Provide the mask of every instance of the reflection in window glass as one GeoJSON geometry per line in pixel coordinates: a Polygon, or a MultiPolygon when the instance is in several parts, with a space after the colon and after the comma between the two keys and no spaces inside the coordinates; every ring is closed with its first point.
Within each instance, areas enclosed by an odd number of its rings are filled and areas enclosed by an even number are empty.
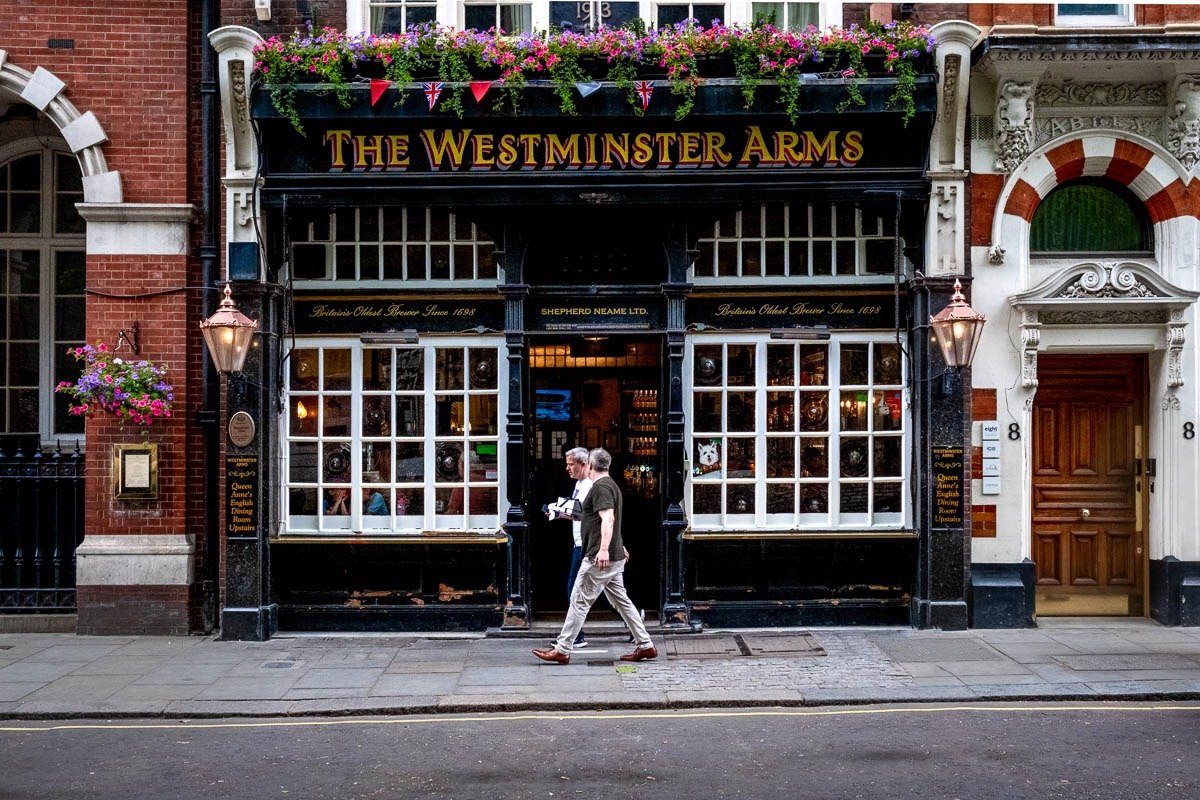
{"type": "Polygon", "coordinates": [[[500,524],[500,422],[504,411],[498,387],[505,384],[496,370],[506,362],[499,358],[501,343],[476,339],[451,346],[420,345],[395,347],[310,341],[293,350],[289,357],[287,447],[288,533],[399,535],[435,531],[494,532],[500,524]]]}
{"type": "Polygon", "coordinates": [[[80,364],[66,352],[84,342],[85,275],[84,226],[75,205],[83,199],[82,178],[78,161],[73,155],[42,148],[40,142],[33,148],[0,164],[0,342],[0,433],[41,433],[44,438],[83,434],[83,418],[69,413],[70,397],[53,391],[60,381],[74,382],[80,374],[80,364]]]}
{"type": "Polygon", "coordinates": [[[689,338],[689,365],[693,395],[690,406],[691,522],[699,530],[791,529],[900,527],[907,511],[904,505],[906,420],[901,352],[894,341],[867,339],[785,344],[763,338],[717,343],[714,337],[699,334],[689,338]]]}

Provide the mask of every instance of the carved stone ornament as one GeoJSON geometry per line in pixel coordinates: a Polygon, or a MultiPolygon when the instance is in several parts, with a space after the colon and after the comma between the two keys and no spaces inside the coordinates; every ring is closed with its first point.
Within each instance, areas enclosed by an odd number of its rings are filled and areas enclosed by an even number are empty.
{"type": "Polygon", "coordinates": [[[1039,109],[1039,115],[1035,123],[1035,134],[1036,144],[1040,146],[1057,138],[1085,130],[1107,130],[1138,135],[1161,144],[1166,144],[1164,136],[1164,122],[1161,114],[1138,116],[1111,114],[1082,114],[1066,115],[1042,114],[1039,109]]]}
{"type": "Polygon", "coordinates": [[[1074,327],[1160,327],[1164,329],[1168,386],[1175,388],[1184,384],[1183,350],[1186,339],[1185,309],[1200,297],[1200,292],[1183,289],[1168,282],[1151,266],[1134,262],[1083,262],[1061,270],[1028,291],[1010,297],[1010,305],[1021,312],[1022,348],[1021,381],[1025,388],[1037,387],[1037,355],[1043,326],[1074,327]]]}
{"type": "Polygon", "coordinates": [[[1169,149],[1187,169],[1191,170],[1200,160],[1200,75],[1184,75],[1179,78],[1176,84],[1167,127],[1167,145],[1169,149]]]}
{"type": "Polygon", "coordinates": [[[961,56],[957,54],[948,54],[944,60],[944,69],[942,111],[943,118],[948,117],[956,107],[956,100],[959,74],[961,67],[961,56]]]}
{"type": "Polygon", "coordinates": [[[1034,83],[1028,82],[1005,81],[1001,86],[996,105],[997,134],[996,143],[996,166],[1004,173],[1012,173],[1025,159],[1031,150],[1033,142],[1033,107],[1034,83]]]}
{"type": "Polygon", "coordinates": [[[1036,99],[1038,106],[1078,106],[1090,108],[1109,106],[1163,106],[1166,101],[1166,85],[1161,83],[1076,83],[1067,81],[1062,83],[1040,83],[1037,88],[1036,99]]]}
{"type": "Polygon", "coordinates": [[[934,194],[936,205],[936,241],[937,251],[935,257],[936,272],[943,274],[959,274],[957,251],[958,234],[957,225],[957,202],[958,190],[956,186],[943,184],[937,187],[934,194]]]}
{"type": "Polygon", "coordinates": [[[1159,407],[1163,411],[1179,411],[1181,408],[1181,403],[1179,398],[1176,394],[1172,393],[1164,396],[1159,407]]]}
{"type": "Polygon", "coordinates": [[[993,244],[989,247],[987,255],[989,264],[998,265],[1004,264],[1006,249],[997,244],[993,244]]]}

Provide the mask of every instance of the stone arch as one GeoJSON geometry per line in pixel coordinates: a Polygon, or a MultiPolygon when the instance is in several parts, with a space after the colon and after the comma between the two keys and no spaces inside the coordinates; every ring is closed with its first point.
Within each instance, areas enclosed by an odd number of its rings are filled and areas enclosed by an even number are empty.
{"type": "Polygon", "coordinates": [[[67,84],[51,72],[40,66],[31,72],[8,61],[7,52],[0,49],[0,98],[9,97],[16,101],[32,106],[45,115],[58,129],[69,149],[78,160],[83,177],[84,201],[92,203],[121,203],[123,198],[119,172],[108,169],[102,146],[109,138],[92,110],[82,113],[63,95],[67,84]]]}
{"type": "Polygon", "coordinates": [[[1107,131],[1086,131],[1048,143],[1032,153],[1009,178],[999,196],[992,225],[992,262],[997,263],[1003,260],[1003,250],[999,247],[1006,218],[1029,224],[1039,204],[1054,188],[1067,181],[1080,177],[1105,177],[1130,189],[1145,204],[1152,225],[1192,213],[1186,192],[1190,178],[1186,170],[1162,147],[1150,140],[1129,134],[1118,135],[1107,131]]]}

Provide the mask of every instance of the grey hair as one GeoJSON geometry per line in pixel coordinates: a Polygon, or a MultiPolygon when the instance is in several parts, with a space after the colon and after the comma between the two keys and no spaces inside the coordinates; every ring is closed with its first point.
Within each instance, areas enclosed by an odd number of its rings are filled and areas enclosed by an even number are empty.
{"type": "Polygon", "coordinates": [[[611,454],[606,450],[602,448],[596,448],[591,451],[589,455],[589,461],[592,468],[599,472],[607,472],[611,466],[612,460],[611,454]]]}
{"type": "Polygon", "coordinates": [[[567,459],[577,463],[587,464],[589,461],[589,451],[583,447],[574,447],[567,451],[563,456],[567,459]]]}

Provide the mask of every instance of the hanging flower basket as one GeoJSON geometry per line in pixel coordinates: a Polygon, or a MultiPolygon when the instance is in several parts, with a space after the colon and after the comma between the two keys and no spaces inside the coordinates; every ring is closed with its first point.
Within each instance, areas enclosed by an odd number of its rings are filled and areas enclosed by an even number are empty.
{"type": "Polygon", "coordinates": [[[149,426],[155,421],[170,417],[173,398],[173,388],[166,380],[166,367],[143,360],[133,361],[117,357],[105,343],[99,341],[95,346],[85,345],[68,349],[67,353],[82,365],[82,373],[75,383],[64,381],[58,384],[55,391],[70,396],[69,413],[79,416],[91,416],[100,410],[112,414],[121,422],[129,421],[142,426],[149,426]]]}

